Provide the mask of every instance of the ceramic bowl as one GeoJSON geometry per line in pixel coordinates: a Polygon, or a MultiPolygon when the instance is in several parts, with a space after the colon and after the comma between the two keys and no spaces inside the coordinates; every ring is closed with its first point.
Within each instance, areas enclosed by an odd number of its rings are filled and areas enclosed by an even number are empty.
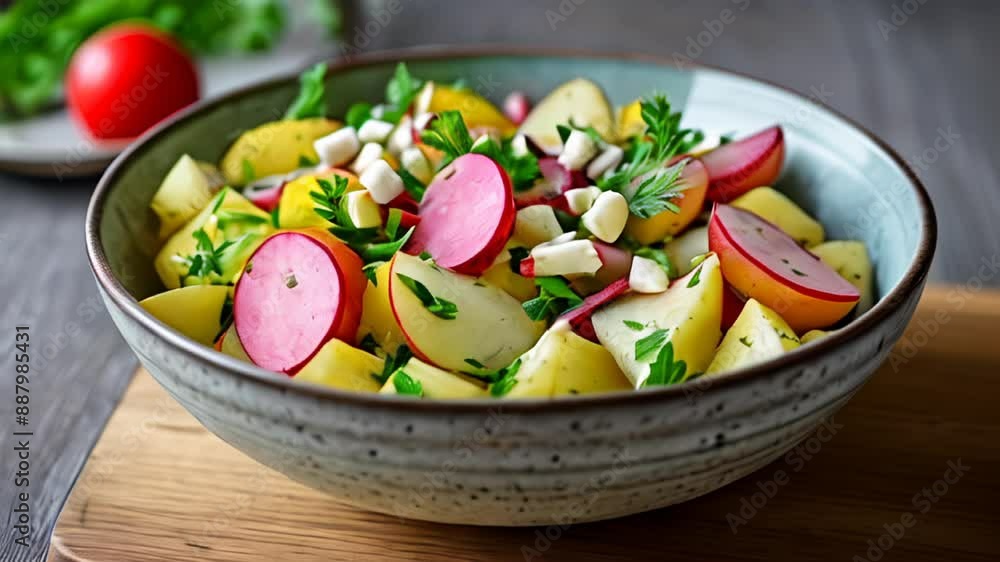
{"type": "Polygon", "coordinates": [[[655,90],[667,93],[675,105],[684,108],[686,121],[710,130],[746,133],[780,122],[787,137],[786,166],[778,185],[827,226],[829,238],[861,238],[874,256],[879,303],[844,329],[769,362],[710,379],[646,391],[572,397],[556,400],[430,402],[391,396],[358,394],[305,384],[239,361],[192,342],[145,313],[136,301],[161,289],[151,262],[157,249],[155,219],[147,208],[164,173],[182,153],[215,162],[240,131],[278,117],[298,90],[294,75],[195,106],[155,129],[119,157],[104,175],[91,201],[86,226],[87,249],[103,298],[124,338],[160,384],[211,431],[259,462],[343,502],[374,511],[439,522],[513,526],[593,521],[656,509],[702,495],[746,475],[779,457],[845,404],[881,364],[907,325],[924,285],[935,243],[935,219],[927,193],[901,159],[879,140],[835,113],[788,90],[731,72],[698,66],[679,68],[664,59],[512,49],[391,51],[332,64],[327,78],[331,115],[341,115],[353,101],[380,99],[396,60],[406,60],[415,75],[438,80],[462,79],[495,101],[511,90],[523,90],[536,99],[563,81],[582,75],[601,83],[616,106],[655,90]]]}

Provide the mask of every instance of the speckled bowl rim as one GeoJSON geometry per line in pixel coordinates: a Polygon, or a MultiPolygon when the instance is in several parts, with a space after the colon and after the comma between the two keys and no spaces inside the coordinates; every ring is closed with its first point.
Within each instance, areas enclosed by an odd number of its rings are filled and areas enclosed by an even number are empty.
{"type": "MultiPolygon", "coordinates": [[[[115,305],[132,320],[159,337],[173,350],[209,364],[222,372],[290,393],[327,400],[332,403],[416,413],[482,414],[502,403],[505,412],[543,415],[548,413],[621,407],[660,401],[666,402],[684,396],[692,382],[658,388],[545,399],[541,398],[498,401],[494,399],[420,400],[398,396],[355,392],[301,382],[225,355],[184,336],[150,315],[115,277],[103,249],[100,228],[104,207],[112,187],[134,157],[156,148],[158,137],[177,126],[197,118],[207,110],[296,78],[298,73],[289,74],[240,89],[221,97],[200,102],[184,110],[150,130],[117,157],[102,176],[90,201],[85,222],[86,247],[89,261],[98,283],[115,305]]],[[[715,379],[705,393],[740,384],[792,367],[811,364],[851,341],[871,334],[874,327],[898,311],[912,293],[919,290],[929,270],[937,239],[937,222],[929,194],[912,169],[888,144],[849,118],[786,87],[742,73],[702,64],[685,64],[684,71],[703,69],[761,83],[795,96],[802,102],[841,120],[869,139],[894,161],[904,174],[920,208],[922,225],[918,248],[901,280],[868,311],[845,327],[822,339],[766,362],[732,371],[715,379]]],[[[330,61],[327,76],[366,66],[413,60],[426,61],[489,57],[566,58],[636,61],[678,68],[677,64],[667,57],[646,54],[595,52],[585,50],[487,45],[472,47],[436,45],[371,53],[330,61]]]]}

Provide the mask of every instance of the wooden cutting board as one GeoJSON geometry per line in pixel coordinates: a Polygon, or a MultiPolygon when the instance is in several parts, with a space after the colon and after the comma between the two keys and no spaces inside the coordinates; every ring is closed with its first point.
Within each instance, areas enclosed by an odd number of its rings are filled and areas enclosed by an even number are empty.
{"type": "Polygon", "coordinates": [[[784,558],[799,560],[1000,560],[1000,515],[1000,293],[975,292],[956,288],[929,288],[904,341],[895,351],[896,369],[889,362],[833,420],[839,427],[830,440],[807,439],[799,452],[719,491],[679,506],[608,522],[559,527],[515,529],[452,526],[403,520],[343,506],[250,460],[205,430],[161,389],[145,371],[139,371],[96,446],[59,519],[49,553],[49,561],[108,561],[465,560],[762,560],[784,558]]]}

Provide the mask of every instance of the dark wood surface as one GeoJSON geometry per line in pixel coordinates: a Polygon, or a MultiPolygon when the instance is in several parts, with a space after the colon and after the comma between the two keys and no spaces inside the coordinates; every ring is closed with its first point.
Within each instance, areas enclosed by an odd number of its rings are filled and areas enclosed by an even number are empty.
{"type": "MultiPolygon", "coordinates": [[[[748,72],[807,93],[826,92],[826,103],[862,123],[893,145],[912,163],[926,150],[929,158],[918,161],[917,171],[933,194],[942,230],[932,277],[935,281],[1000,285],[1000,275],[989,279],[977,272],[981,261],[995,259],[1000,249],[1000,233],[993,220],[1000,206],[995,158],[1000,149],[998,113],[990,107],[1000,96],[1000,79],[993,68],[1000,3],[988,0],[956,2],[927,0],[885,38],[878,21],[892,22],[893,5],[910,7],[916,0],[854,1],[702,0],[674,1],[546,0],[489,2],[402,0],[403,12],[384,25],[361,50],[426,43],[501,42],[665,54],[684,53],[687,45],[727,8],[736,16],[695,60],[748,72]],[[938,142],[945,150],[933,151],[941,130],[959,136],[950,144],[938,142]],[[559,13],[560,4],[576,8],[561,21],[545,12],[559,13]]],[[[0,330],[11,335],[15,324],[32,325],[36,369],[32,382],[32,546],[27,549],[11,545],[13,533],[8,516],[14,489],[7,480],[0,487],[0,521],[0,560],[34,560],[42,558],[55,517],[91,447],[131,375],[135,362],[103,311],[90,312],[97,294],[85,258],[82,237],[83,212],[93,181],[66,182],[42,181],[0,175],[0,330]],[[54,355],[41,365],[41,351],[54,355]]],[[[13,402],[0,400],[0,468],[6,476],[14,473],[13,402]]],[[[12,355],[0,350],[0,371],[12,373],[12,355]]],[[[358,10],[361,25],[376,18],[369,5],[358,10]]],[[[347,40],[354,43],[356,34],[349,29],[347,40]]]]}
{"type": "MultiPolygon", "coordinates": [[[[994,561],[1000,556],[994,508],[1000,496],[995,477],[1000,468],[1000,448],[981,446],[1000,437],[1000,420],[994,405],[1000,386],[995,370],[1000,361],[1000,349],[989,345],[988,327],[1000,318],[1000,292],[978,294],[975,306],[956,311],[945,287],[926,291],[906,338],[912,339],[941,313],[950,314],[950,326],[966,335],[959,339],[947,333],[923,345],[905,368],[890,360],[829,424],[783,457],[740,481],[681,505],[616,520],[565,527],[555,525],[521,529],[453,526],[404,520],[347,507],[259,465],[212,435],[178,404],[143,370],[136,376],[89,460],[55,528],[50,562],[155,562],[199,560],[203,562],[369,560],[373,561],[514,560],[593,562],[619,560],[662,560],[747,562],[782,559],[798,561],[833,560],[994,561]],[[976,388],[976,392],[937,393],[944,377],[956,388],[976,388]]],[[[905,342],[893,352],[897,362],[906,353],[905,342]]]]}

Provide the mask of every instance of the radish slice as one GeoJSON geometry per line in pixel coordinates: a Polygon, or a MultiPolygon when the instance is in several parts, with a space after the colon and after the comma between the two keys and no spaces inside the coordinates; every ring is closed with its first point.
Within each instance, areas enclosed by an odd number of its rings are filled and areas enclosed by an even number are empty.
{"type": "Polygon", "coordinates": [[[264,242],[252,256],[236,287],[234,297],[234,320],[238,336],[248,355],[255,364],[268,369],[292,375],[310,360],[326,341],[334,337],[351,342],[357,327],[360,301],[364,285],[353,278],[360,274],[361,261],[348,248],[332,237],[323,241],[300,232],[284,232],[273,236],[264,242]]]}
{"type": "Polygon", "coordinates": [[[628,278],[631,268],[633,255],[629,251],[598,241],[592,242],[603,265],[593,276],[582,276],[571,280],[571,287],[580,294],[587,295],[596,293],[620,279],[628,278]]]}
{"type": "Polygon", "coordinates": [[[520,91],[514,91],[507,96],[503,103],[503,110],[507,117],[516,125],[520,125],[525,120],[531,109],[531,105],[530,101],[525,93],[520,91]]]}
{"type": "Polygon", "coordinates": [[[462,273],[477,276],[489,268],[502,251],[513,230],[516,215],[511,182],[505,170],[490,158],[479,154],[466,154],[456,159],[438,173],[427,189],[420,205],[421,222],[416,228],[407,251],[411,253],[428,252],[438,265],[462,273]]]}
{"type": "Polygon", "coordinates": [[[541,204],[549,205],[559,209],[568,211],[568,207],[563,194],[570,189],[587,186],[589,182],[584,171],[571,171],[557,161],[557,157],[544,157],[539,159],[538,163],[542,178],[538,179],[530,189],[515,193],[515,202],[518,208],[541,204]]]}
{"type": "Polygon", "coordinates": [[[278,205],[285,186],[287,182],[282,180],[280,183],[268,187],[248,188],[243,191],[246,198],[258,207],[269,212],[273,211],[278,205]]]}
{"type": "Polygon", "coordinates": [[[773,185],[780,173],[784,158],[784,146],[783,131],[779,125],[760,132],[750,137],[721,146],[700,157],[708,172],[710,183],[707,194],[708,199],[715,202],[727,202],[756,187],[773,185]]]}
{"type": "Polygon", "coordinates": [[[577,334],[593,342],[598,342],[591,319],[592,314],[598,309],[629,291],[628,277],[624,277],[612,283],[600,291],[585,298],[582,304],[563,314],[559,319],[568,321],[570,325],[577,334]]]}

